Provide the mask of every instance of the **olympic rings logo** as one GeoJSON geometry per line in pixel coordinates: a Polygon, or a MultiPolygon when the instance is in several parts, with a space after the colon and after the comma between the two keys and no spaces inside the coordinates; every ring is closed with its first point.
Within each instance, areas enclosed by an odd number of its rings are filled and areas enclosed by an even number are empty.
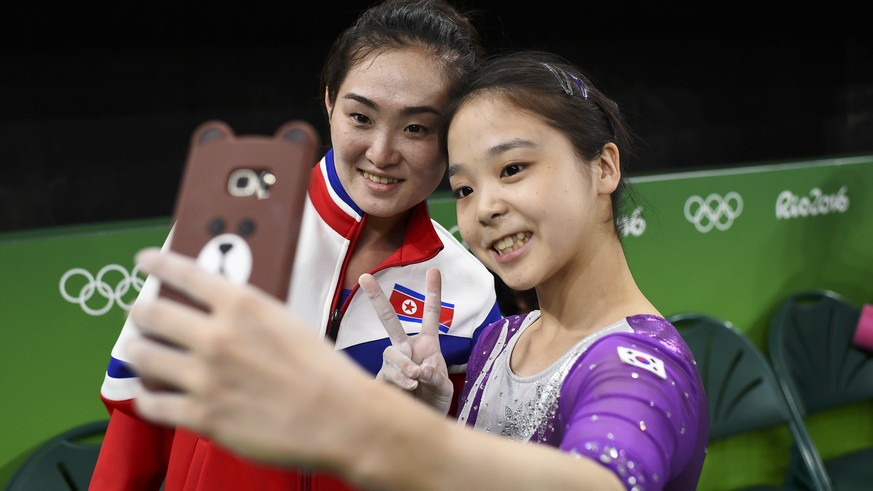
{"type": "Polygon", "coordinates": [[[73,268],[64,273],[60,279],[59,288],[61,296],[70,303],[79,304],[85,313],[95,316],[103,315],[116,305],[126,310],[130,309],[144,282],[144,278],[140,277],[139,266],[135,266],[130,274],[124,267],[116,264],[110,264],[103,267],[95,276],[83,268],[73,268]],[[110,276],[120,275],[121,277],[113,288],[108,280],[110,276]],[[96,294],[98,299],[94,302],[89,302],[96,294]]]}
{"type": "Polygon", "coordinates": [[[684,210],[685,217],[700,233],[707,233],[714,227],[721,231],[726,231],[731,227],[735,219],[739,217],[743,209],[743,200],[738,192],[729,192],[723,197],[715,193],[711,194],[705,199],[695,195],[688,198],[685,203],[684,210]]]}

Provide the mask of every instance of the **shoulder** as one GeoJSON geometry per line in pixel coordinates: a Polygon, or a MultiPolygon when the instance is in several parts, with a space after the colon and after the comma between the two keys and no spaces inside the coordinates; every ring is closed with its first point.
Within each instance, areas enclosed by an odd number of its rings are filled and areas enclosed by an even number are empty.
{"type": "Polygon", "coordinates": [[[476,346],[481,349],[475,351],[481,352],[484,349],[491,349],[498,344],[503,344],[523,330],[523,326],[527,325],[538,317],[538,310],[530,313],[518,315],[513,315],[501,318],[485,326],[477,340],[476,346]]]}
{"type": "Polygon", "coordinates": [[[669,384],[684,392],[698,393],[702,390],[691,350],[671,323],[662,317],[654,315],[635,315],[625,319],[632,331],[611,333],[595,341],[576,363],[573,376],[585,378],[598,376],[607,373],[617,374],[625,373],[635,380],[648,380],[657,384],[669,384]]]}
{"type": "Polygon", "coordinates": [[[656,357],[669,359],[673,363],[683,364],[693,362],[693,355],[676,328],[663,317],[649,314],[642,314],[627,317],[626,321],[632,330],[625,332],[618,332],[605,336],[594,343],[589,351],[593,353],[604,352],[617,352],[621,348],[628,348],[636,352],[644,352],[656,357]]]}
{"type": "Polygon", "coordinates": [[[626,319],[633,330],[633,334],[639,337],[641,344],[650,346],[654,349],[672,356],[683,363],[694,363],[693,354],[677,329],[666,319],[661,316],[646,314],[631,316],[626,319]]]}
{"type": "Polygon", "coordinates": [[[596,425],[578,424],[567,430],[562,446],[578,450],[580,454],[599,457],[585,444],[598,438],[620,448],[633,449],[636,461],[647,463],[637,469],[650,479],[654,475],[669,476],[668,480],[675,478],[674,472],[695,472],[682,470],[698,462],[697,456],[703,454],[708,430],[708,412],[705,393],[689,350],[674,327],[667,320],[655,315],[638,315],[625,318],[631,330],[609,334],[599,339],[577,360],[561,389],[561,416],[566,421],[590,421],[590,415],[609,412],[633,415],[633,418],[602,420],[599,430],[596,425]],[[647,422],[646,432],[640,432],[636,422],[647,422]],[[602,432],[623,437],[616,439],[603,436],[602,432]],[[676,449],[664,458],[664,448],[676,449]]]}

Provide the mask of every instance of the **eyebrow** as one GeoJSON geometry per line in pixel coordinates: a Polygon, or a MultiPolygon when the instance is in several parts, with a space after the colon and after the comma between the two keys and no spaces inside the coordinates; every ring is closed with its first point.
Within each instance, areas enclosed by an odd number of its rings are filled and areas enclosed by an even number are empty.
{"type": "MultiPolygon", "coordinates": [[[[413,115],[429,113],[439,116],[440,112],[431,106],[411,106],[409,107],[404,107],[401,112],[405,115],[413,115]]],[[[378,105],[372,100],[359,94],[351,93],[343,95],[343,98],[355,101],[368,107],[374,110],[379,110],[378,105]]]]}
{"type": "Polygon", "coordinates": [[[513,149],[520,148],[531,148],[540,146],[532,141],[516,138],[508,141],[494,146],[488,149],[486,153],[487,157],[493,157],[513,149]]]}
{"type": "MultiPolygon", "coordinates": [[[[486,152],[486,158],[492,158],[513,149],[520,148],[535,148],[541,146],[533,141],[516,138],[490,147],[486,152]]],[[[448,176],[451,177],[459,172],[464,166],[463,164],[450,164],[448,168],[448,176]]]]}

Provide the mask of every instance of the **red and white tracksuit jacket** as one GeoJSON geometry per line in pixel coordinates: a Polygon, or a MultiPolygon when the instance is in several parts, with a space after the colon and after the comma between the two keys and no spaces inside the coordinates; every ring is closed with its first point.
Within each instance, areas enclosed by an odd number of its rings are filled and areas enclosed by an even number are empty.
{"type": "MultiPolygon", "coordinates": [[[[132,408],[132,389],[139,381],[125,363],[124,340],[136,333],[136,326],[127,319],[112,351],[100,396],[110,413],[110,420],[89,490],[94,491],[124,491],[157,490],[163,481],[165,491],[270,490],[346,490],[351,489],[332,476],[265,467],[240,459],[216,444],[186,430],[156,426],[137,417],[132,408]]],[[[356,288],[343,305],[338,305],[346,262],[367,217],[342,188],[334,168],[333,154],[330,150],[312,171],[288,300],[289,307],[325,336],[334,336],[336,348],[345,352],[374,375],[381,367],[382,353],[390,342],[366,295],[358,295],[356,288]]],[[[413,208],[403,246],[372,272],[389,296],[407,332],[417,332],[420,327],[426,269],[438,267],[442,274],[442,294],[441,337],[442,349],[459,391],[470,350],[481,329],[500,317],[492,274],[442,226],[430,218],[425,201],[413,208]]],[[[140,293],[141,298],[157,295],[158,282],[147,279],[140,293]]]]}

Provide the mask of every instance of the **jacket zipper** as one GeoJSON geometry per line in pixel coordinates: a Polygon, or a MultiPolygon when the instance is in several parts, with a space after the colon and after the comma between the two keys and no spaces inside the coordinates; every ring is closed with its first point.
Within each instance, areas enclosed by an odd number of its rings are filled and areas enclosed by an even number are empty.
{"type": "Polygon", "coordinates": [[[336,341],[340,324],[343,316],[343,311],[340,306],[332,311],[329,322],[327,331],[328,336],[332,341],[336,341]]]}

